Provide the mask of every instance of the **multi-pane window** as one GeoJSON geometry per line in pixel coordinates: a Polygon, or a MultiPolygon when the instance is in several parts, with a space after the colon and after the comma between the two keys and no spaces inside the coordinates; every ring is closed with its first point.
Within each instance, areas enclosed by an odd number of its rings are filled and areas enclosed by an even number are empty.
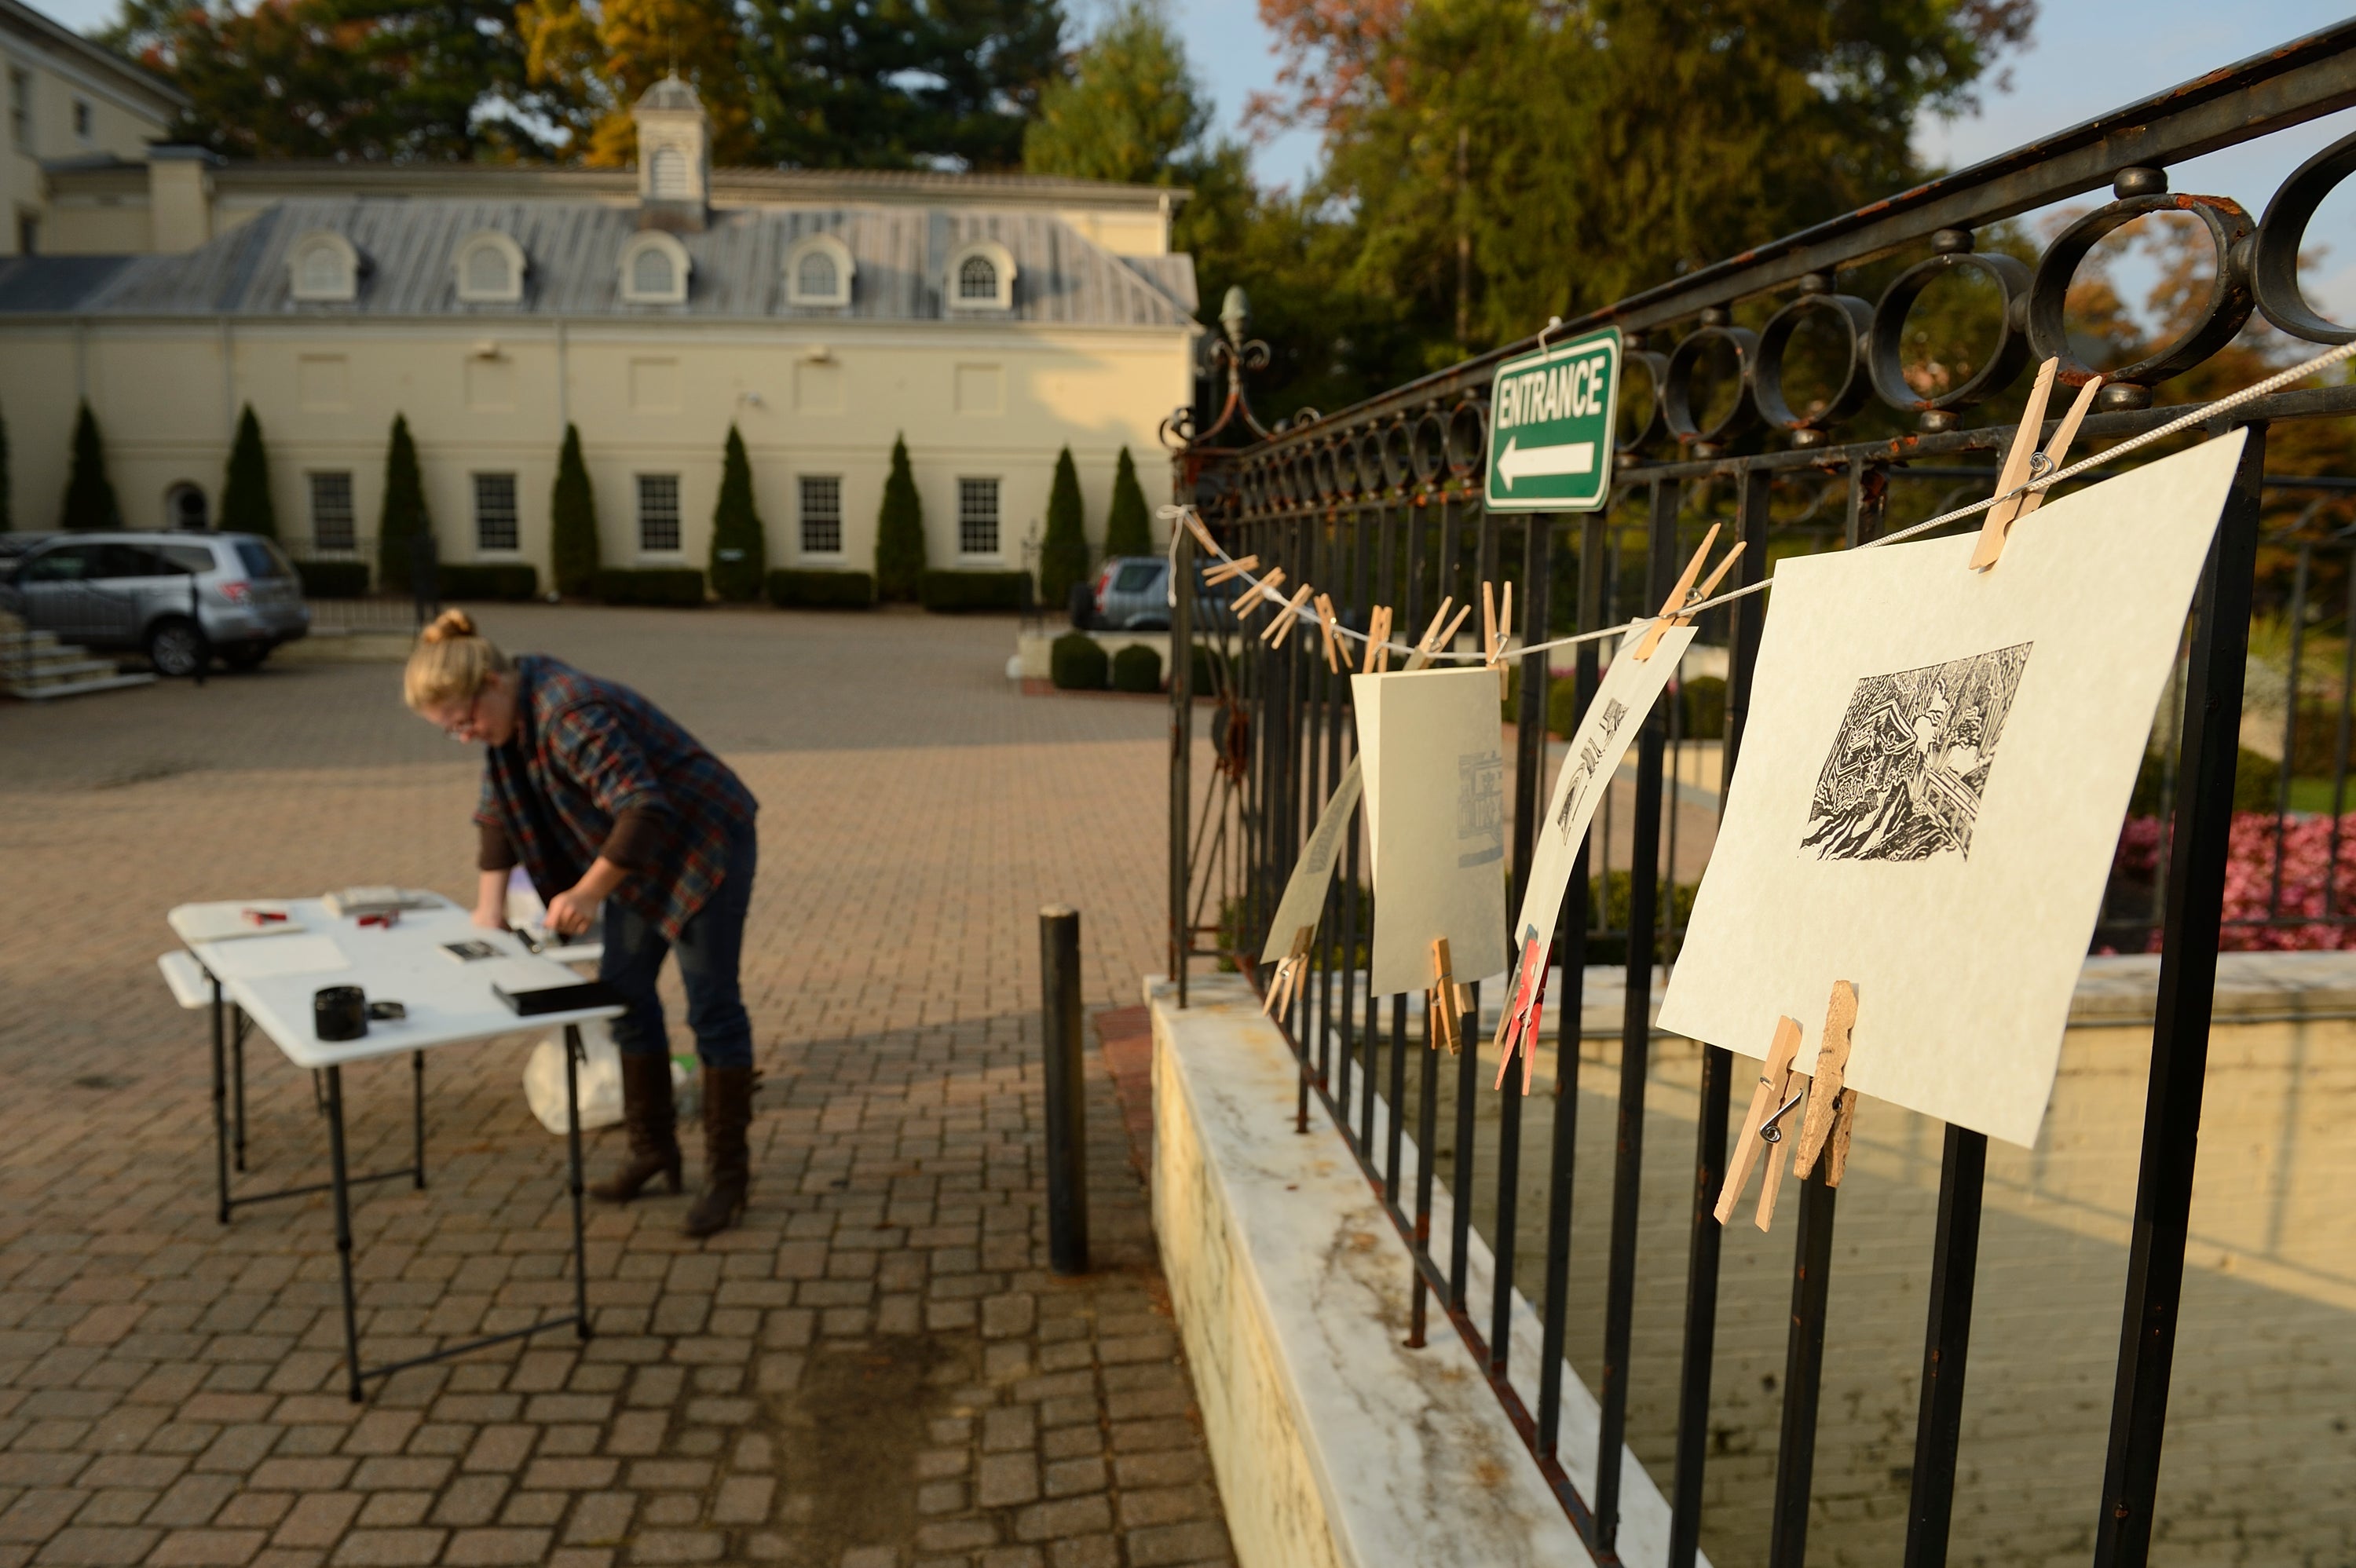
{"type": "Polygon", "coordinates": [[[93,107],[88,100],[75,99],[72,105],[72,118],[74,133],[79,139],[86,141],[91,139],[93,133],[93,107]]]}
{"type": "Polygon", "coordinates": [[[808,554],[837,554],[842,549],[841,479],[837,476],[803,475],[799,481],[801,549],[808,554]]]}
{"type": "Polygon", "coordinates": [[[33,91],[33,77],[28,70],[11,68],[8,72],[9,101],[8,105],[11,142],[16,150],[30,155],[35,151],[31,118],[31,101],[33,91]]]}
{"type": "Polygon", "coordinates": [[[479,473],[473,475],[477,543],[478,549],[488,551],[510,551],[519,549],[519,538],[516,475],[511,473],[479,473]]]}
{"type": "Polygon", "coordinates": [[[958,483],[958,548],[962,554],[979,556],[997,555],[1000,548],[1000,481],[995,478],[959,478],[958,483]]]}
{"type": "Polygon", "coordinates": [[[638,525],[640,549],[648,552],[674,552],[681,548],[680,483],[677,475],[640,475],[637,476],[638,525]]]}
{"type": "Polygon", "coordinates": [[[965,302],[995,303],[999,293],[998,270],[993,261],[982,255],[968,256],[959,265],[958,280],[958,298],[965,302]]]}
{"type": "Polygon", "coordinates": [[[348,471],[309,473],[310,513],[313,549],[323,552],[353,550],[356,547],[352,476],[348,471]]]}

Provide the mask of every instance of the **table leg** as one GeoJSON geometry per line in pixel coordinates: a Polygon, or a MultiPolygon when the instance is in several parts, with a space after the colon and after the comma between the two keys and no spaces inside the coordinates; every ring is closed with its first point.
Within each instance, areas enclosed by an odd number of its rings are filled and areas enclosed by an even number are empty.
{"type": "Polygon", "coordinates": [[[573,1214],[577,1334],[582,1341],[590,1339],[592,1332],[586,1300],[583,1159],[576,1071],[583,1057],[583,1041],[578,1025],[567,1025],[565,1058],[568,1103],[568,1136],[570,1188],[573,1214]]]}
{"type": "Polygon", "coordinates": [[[412,1052],[413,1174],[415,1189],[422,1190],[425,1188],[424,1155],[425,1142],[423,1119],[424,1073],[423,1051],[412,1052]]]}
{"type": "Polygon", "coordinates": [[[339,1066],[330,1066],[325,1070],[328,1117],[332,1186],[342,1297],[342,1310],[350,1403],[362,1403],[361,1366],[359,1355],[352,1260],[353,1243],[351,1232],[339,1066]]]}
{"type": "Polygon", "coordinates": [[[233,1012],[234,1025],[231,1035],[234,1145],[235,1168],[241,1173],[246,1171],[246,1120],[244,1046],[250,1020],[240,1008],[233,1012]]]}
{"type": "Polygon", "coordinates": [[[210,1024],[213,1115],[215,1125],[218,1189],[217,1220],[225,1226],[230,1221],[230,1188],[224,1052],[224,1005],[221,984],[217,977],[213,982],[210,1024]]]}

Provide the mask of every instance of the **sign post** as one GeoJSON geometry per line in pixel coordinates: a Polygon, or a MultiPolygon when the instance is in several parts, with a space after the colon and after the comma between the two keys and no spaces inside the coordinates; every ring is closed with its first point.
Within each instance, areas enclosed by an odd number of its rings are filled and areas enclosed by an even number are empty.
{"type": "Polygon", "coordinates": [[[1492,511],[1594,511],[1603,507],[1611,495],[1622,340],[1618,327],[1608,327],[1499,364],[1492,389],[1485,506],[1492,511]]]}

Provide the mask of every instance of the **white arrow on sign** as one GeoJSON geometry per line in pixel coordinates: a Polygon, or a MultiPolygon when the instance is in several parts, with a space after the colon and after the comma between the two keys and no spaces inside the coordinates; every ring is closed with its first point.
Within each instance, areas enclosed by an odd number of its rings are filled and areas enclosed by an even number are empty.
{"type": "Polygon", "coordinates": [[[1594,470],[1595,443],[1582,442],[1554,446],[1520,449],[1516,438],[1509,438],[1507,447],[1498,459],[1497,468],[1509,490],[1520,476],[1544,476],[1589,474],[1594,470]]]}

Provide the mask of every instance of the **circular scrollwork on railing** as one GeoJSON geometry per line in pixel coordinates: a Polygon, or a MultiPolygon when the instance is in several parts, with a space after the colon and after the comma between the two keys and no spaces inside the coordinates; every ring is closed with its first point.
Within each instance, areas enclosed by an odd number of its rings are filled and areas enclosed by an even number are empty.
{"type": "Polygon", "coordinates": [[[1488,410],[1479,398],[1467,397],[1447,412],[1444,434],[1444,453],[1448,474],[1462,484],[1470,484],[1484,457],[1488,410]]]}
{"type": "Polygon", "coordinates": [[[1381,445],[1383,432],[1377,425],[1363,425],[1355,432],[1352,441],[1352,459],[1356,474],[1355,494],[1366,497],[1378,496],[1386,487],[1381,445]]]}
{"type": "Polygon", "coordinates": [[[1436,487],[1446,469],[1446,435],[1444,420],[1437,410],[1428,408],[1413,420],[1408,460],[1416,484],[1427,488],[1436,487]]]}
{"type": "Polygon", "coordinates": [[[1666,437],[1668,429],[1663,409],[1662,394],[1666,374],[1667,356],[1632,347],[1623,353],[1621,391],[1623,400],[1627,394],[1627,369],[1631,365],[1643,367],[1646,387],[1642,418],[1636,420],[1634,432],[1624,438],[1615,438],[1615,452],[1624,458],[1633,458],[1647,447],[1656,445],[1666,437]]]}
{"type": "Polygon", "coordinates": [[[1769,320],[1759,336],[1752,376],[1752,396],[1761,416],[1771,427],[1802,439],[1803,444],[1858,412],[1872,391],[1868,351],[1873,322],[1873,305],[1859,297],[1818,289],[1792,301],[1769,320]],[[1792,410],[1784,387],[1784,359],[1796,328],[1812,314],[1825,314],[1839,324],[1846,335],[1845,376],[1821,407],[1802,414],[1792,410]]]}
{"type": "Polygon", "coordinates": [[[1978,254],[1970,251],[1971,236],[1957,230],[1943,230],[1934,240],[1942,251],[1908,270],[1892,282],[1874,306],[1869,342],[1869,366],[1874,391],[1893,409],[1941,416],[1976,405],[2008,386],[2026,362],[2029,347],[2019,319],[2032,285],[2029,268],[2015,258],[2001,254],[1978,254]],[[1902,351],[1905,320],[1915,300],[1934,282],[1955,272],[1975,272],[1995,282],[2002,294],[1997,341],[1978,371],[1942,394],[1927,397],[1917,392],[1905,378],[1902,351]]]}
{"type": "MultiPolygon", "coordinates": [[[[2157,212],[2187,212],[2202,220],[2215,251],[2217,264],[2195,325],[2172,344],[2104,375],[2102,407],[2135,407],[2148,404],[2148,388],[2199,365],[2230,342],[2244,325],[2254,304],[2249,279],[2251,240],[2255,229],[2246,211],[2230,198],[2160,192],[2126,195],[2078,220],[2054,240],[2037,265],[2026,314],[2028,341],[2036,358],[2060,357],[2063,383],[2081,386],[2096,373],[2071,353],[2066,328],[2066,293],[2072,276],[2083,259],[2104,236],[2143,216],[2157,212]]],[[[2155,183],[2150,170],[2123,170],[2117,187],[2136,188],[2155,183]]]]}
{"type": "Polygon", "coordinates": [[[2331,322],[2310,307],[2298,283],[2297,258],[2308,222],[2332,189],[2356,169],[2356,133],[2332,144],[2300,165],[2275,194],[2257,229],[2251,275],[2255,307],[2276,327],[2296,337],[2319,344],[2336,345],[2356,339],[2356,328],[2331,322]]]}
{"type": "Polygon", "coordinates": [[[1413,479],[1412,444],[1413,435],[1411,424],[1405,415],[1395,418],[1383,427],[1379,438],[1382,467],[1387,490],[1403,494],[1413,479]]]}
{"type": "Polygon", "coordinates": [[[1668,431],[1680,443],[1716,448],[1745,432],[1757,422],[1758,410],[1752,396],[1752,373],[1757,356],[1758,336],[1747,329],[1709,322],[1690,334],[1670,353],[1662,382],[1661,405],[1668,431]],[[1736,366],[1736,388],[1733,404],[1717,421],[1704,429],[1692,401],[1693,382],[1703,358],[1713,345],[1722,343],[1731,347],[1736,366]]]}
{"type": "Polygon", "coordinates": [[[1336,438],[1317,443],[1310,459],[1317,502],[1331,505],[1344,494],[1342,478],[1337,463],[1336,438]]]}

